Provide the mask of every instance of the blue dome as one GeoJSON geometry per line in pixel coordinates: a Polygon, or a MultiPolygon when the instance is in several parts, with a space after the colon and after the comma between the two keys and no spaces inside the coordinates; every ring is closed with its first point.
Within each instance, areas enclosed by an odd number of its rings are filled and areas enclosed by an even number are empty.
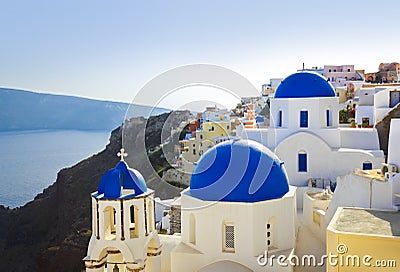
{"type": "Polygon", "coordinates": [[[140,172],[134,169],[129,168],[127,164],[123,161],[120,161],[116,166],[116,167],[106,172],[102,177],[98,186],[97,196],[104,194],[104,198],[114,199],[122,197],[122,189],[134,190],[134,194],[130,194],[130,196],[135,196],[140,195],[147,191],[147,187],[144,179],[140,172]]]}
{"type": "Polygon", "coordinates": [[[267,148],[263,145],[254,141],[248,140],[232,140],[218,144],[206,152],[199,161],[191,177],[190,188],[189,195],[203,200],[214,201],[241,202],[254,202],[281,198],[289,191],[288,178],[282,162],[267,148]]]}
{"type": "Polygon", "coordinates": [[[323,97],[335,97],[335,91],[332,85],[328,82],[326,78],[317,73],[313,72],[297,72],[285,78],[278,86],[275,92],[274,98],[300,98],[323,97]]]}

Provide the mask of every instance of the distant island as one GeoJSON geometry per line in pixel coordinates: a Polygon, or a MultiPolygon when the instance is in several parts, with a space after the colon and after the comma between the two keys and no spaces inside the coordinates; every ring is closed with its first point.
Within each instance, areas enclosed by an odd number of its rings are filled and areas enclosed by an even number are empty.
{"type": "MultiPolygon", "coordinates": [[[[111,130],[119,126],[123,123],[126,112],[130,105],[128,103],[105,101],[62,95],[46,94],[29,91],[5,88],[0,88],[0,131],[30,130],[45,129],[63,129],[86,130],[111,130]]],[[[143,105],[134,105],[134,115],[129,117],[137,117],[146,115],[151,109],[152,115],[156,115],[171,111],[163,108],[154,108],[143,105]]]]}

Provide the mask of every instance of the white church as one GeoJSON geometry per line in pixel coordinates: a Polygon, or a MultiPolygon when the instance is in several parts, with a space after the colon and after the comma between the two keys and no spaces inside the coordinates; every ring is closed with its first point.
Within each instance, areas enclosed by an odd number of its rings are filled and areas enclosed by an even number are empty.
{"type": "Polygon", "coordinates": [[[356,168],[365,169],[379,168],[384,159],[384,154],[380,149],[378,135],[375,128],[356,129],[339,126],[339,99],[335,94],[333,86],[321,75],[311,72],[297,72],[284,79],[276,89],[275,95],[270,104],[270,113],[271,119],[269,128],[259,129],[247,129],[240,127],[237,132],[238,136],[245,139],[251,139],[261,143],[277,154],[284,162],[291,186],[307,186],[310,179],[319,179],[329,181],[335,181],[337,176],[343,175],[348,173],[356,168]]]}
{"type": "Polygon", "coordinates": [[[296,194],[302,200],[310,178],[323,178],[335,180],[337,176],[348,174],[356,168],[366,169],[379,168],[384,159],[383,153],[380,149],[376,129],[360,129],[340,128],[338,122],[338,100],[331,85],[320,75],[308,72],[298,72],[284,79],[279,86],[271,103],[271,127],[264,129],[238,129],[239,139],[227,141],[210,148],[199,160],[193,173],[189,187],[181,193],[181,235],[159,235],[155,229],[155,214],[154,191],[146,187],[146,183],[139,171],[129,168],[124,161],[124,149],[119,154],[121,160],[115,167],[104,174],[98,186],[98,190],[92,194],[92,233],[85,261],[86,271],[96,272],[111,271],[181,272],[196,271],[294,271],[290,263],[279,265],[275,262],[259,265],[259,255],[290,256],[295,250],[298,239],[296,225],[297,209],[303,202],[296,199],[296,194]]]}
{"type": "MultiPolygon", "coordinates": [[[[98,272],[103,271],[145,271],[149,272],[166,271],[265,271],[265,267],[258,264],[257,257],[267,251],[272,254],[289,256],[295,246],[296,188],[289,185],[287,174],[282,162],[267,148],[259,143],[249,140],[234,140],[222,143],[209,150],[200,160],[193,173],[190,187],[182,192],[181,205],[182,214],[181,219],[182,226],[179,241],[167,241],[177,237],[163,235],[166,246],[162,245],[155,229],[154,214],[154,192],[146,187],[145,181],[139,172],[129,168],[123,160],[124,152],[120,154],[122,160],[115,167],[104,174],[98,186],[98,191],[92,194],[92,235],[85,260],[86,271],[98,272]]],[[[289,265],[280,267],[271,262],[270,267],[275,267],[273,271],[293,271],[289,265]]]]}

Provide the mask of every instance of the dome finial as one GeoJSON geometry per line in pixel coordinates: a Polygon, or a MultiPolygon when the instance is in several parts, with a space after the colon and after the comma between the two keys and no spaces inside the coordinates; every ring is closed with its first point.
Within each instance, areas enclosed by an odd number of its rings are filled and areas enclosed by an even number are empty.
{"type": "Polygon", "coordinates": [[[120,161],[124,161],[124,158],[128,156],[128,153],[125,153],[125,149],[123,147],[122,149],[121,147],[120,152],[117,153],[117,156],[120,157],[120,161]]]}

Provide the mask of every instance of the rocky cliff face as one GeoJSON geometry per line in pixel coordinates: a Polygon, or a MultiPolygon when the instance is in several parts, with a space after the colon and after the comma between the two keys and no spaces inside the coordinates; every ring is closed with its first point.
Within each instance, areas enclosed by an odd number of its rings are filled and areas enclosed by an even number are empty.
{"type": "MultiPolygon", "coordinates": [[[[20,208],[10,210],[0,206],[0,259],[4,270],[11,271],[80,271],[84,269],[82,258],[86,256],[86,251],[91,232],[91,203],[90,194],[96,190],[101,177],[106,171],[115,166],[119,159],[116,154],[122,146],[122,126],[111,132],[110,142],[102,152],[80,162],[73,167],[64,169],[59,172],[55,183],[46,189],[31,202],[20,208]]],[[[163,114],[156,117],[150,117],[146,130],[152,131],[146,144],[146,149],[153,149],[161,143],[156,137],[161,133],[159,128],[166,121],[170,114],[163,114]]],[[[140,132],[137,128],[140,124],[145,125],[144,118],[133,118],[127,125],[129,129],[124,132],[129,134],[134,141],[141,141],[140,132]]],[[[168,165],[161,152],[150,153],[153,166],[162,169],[168,165]]],[[[177,188],[171,187],[170,189],[162,190],[160,196],[164,198],[176,196],[179,192],[177,188]]],[[[158,177],[144,175],[147,180],[151,180],[153,187],[157,187],[160,181],[158,177]]],[[[181,112],[174,119],[177,124],[188,116],[188,112],[181,112]]],[[[131,152],[131,159],[134,163],[130,165],[142,172],[140,161],[134,159],[131,152]]]]}

